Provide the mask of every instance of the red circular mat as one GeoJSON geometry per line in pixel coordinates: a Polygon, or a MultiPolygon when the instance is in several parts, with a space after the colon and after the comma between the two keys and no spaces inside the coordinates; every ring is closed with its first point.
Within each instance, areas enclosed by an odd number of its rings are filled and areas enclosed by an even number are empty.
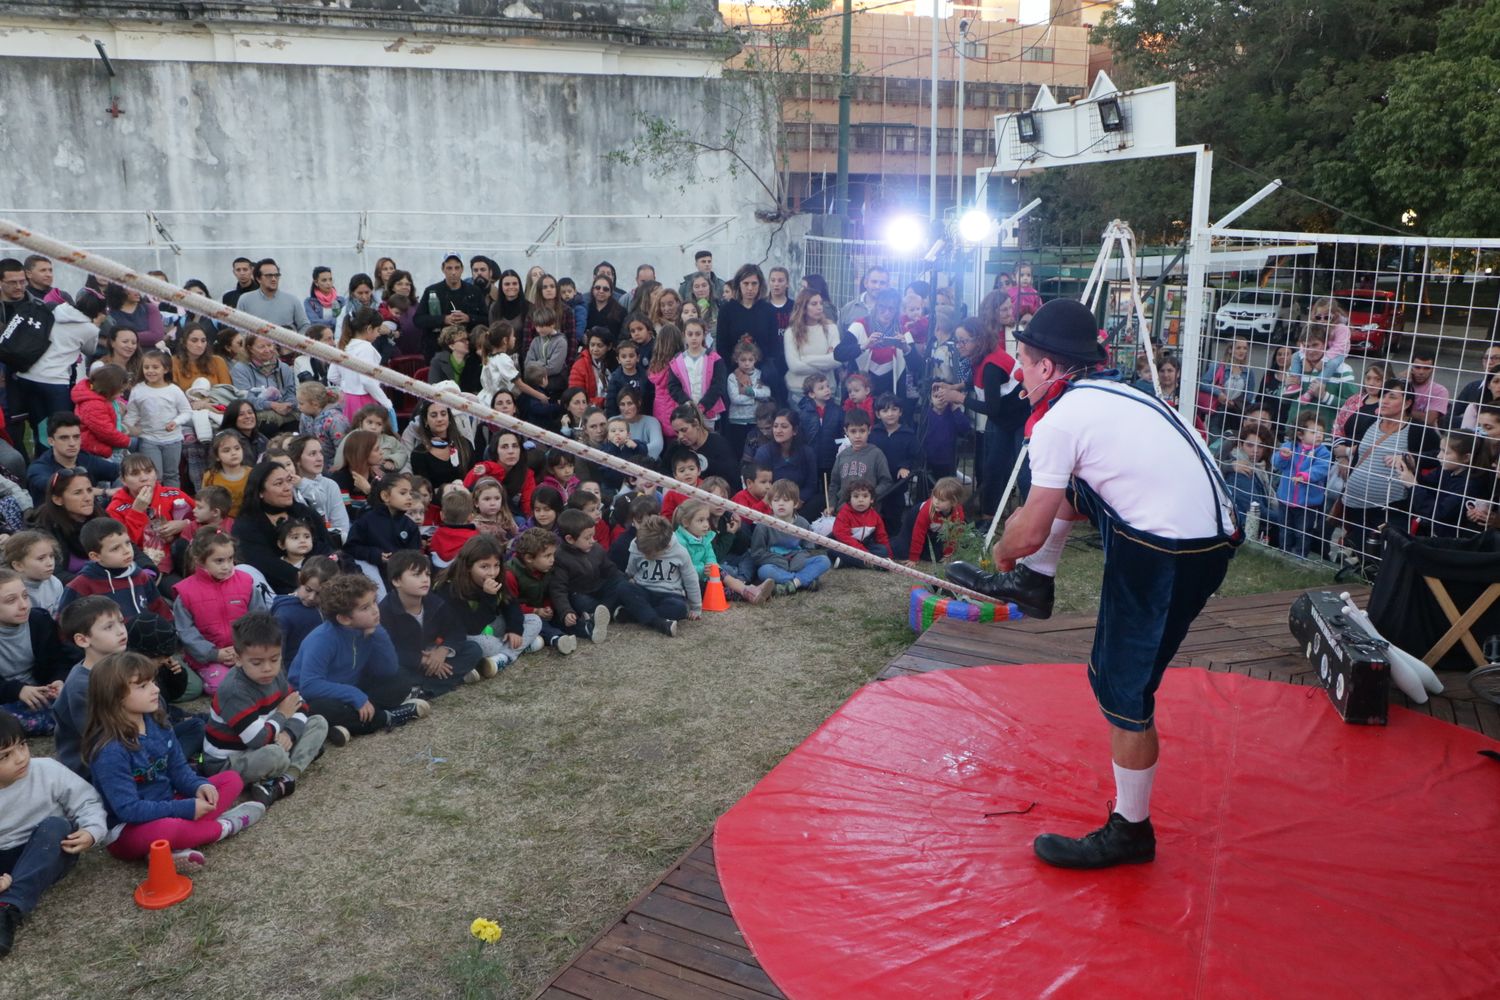
{"type": "Polygon", "coordinates": [[[736,921],[772,980],[793,1000],[1013,998],[1500,997],[1500,765],[1474,752],[1497,744],[1476,733],[1395,707],[1388,728],[1348,726],[1337,719],[1323,691],[1189,668],[1169,671],[1157,701],[1164,753],[1152,800],[1159,859],[1153,864],[1088,873],[1052,869],[1033,858],[1031,840],[1047,829],[1076,835],[1101,825],[1114,790],[1103,723],[1079,665],[970,668],[887,682],[862,689],[718,822],[715,843],[717,869],[736,921]]]}

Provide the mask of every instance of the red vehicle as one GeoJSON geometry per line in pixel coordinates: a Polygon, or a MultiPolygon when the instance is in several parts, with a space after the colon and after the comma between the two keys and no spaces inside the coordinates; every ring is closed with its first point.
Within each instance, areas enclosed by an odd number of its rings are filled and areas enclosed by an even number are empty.
{"type": "Polygon", "coordinates": [[[1348,311],[1351,334],[1351,349],[1383,354],[1399,350],[1404,340],[1405,312],[1398,300],[1397,292],[1376,288],[1346,288],[1333,291],[1332,296],[1348,311]]]}

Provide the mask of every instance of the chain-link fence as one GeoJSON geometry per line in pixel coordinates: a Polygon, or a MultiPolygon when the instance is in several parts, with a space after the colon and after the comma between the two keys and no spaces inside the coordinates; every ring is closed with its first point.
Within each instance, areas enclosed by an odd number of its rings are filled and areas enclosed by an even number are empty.
{"type": "Polygon", "coordinates": [[[1196,398],[1195,417],[1221,463],[1251,537],[1299,558],[1328,561],[1369,576],[1378,568],[1381,529],[1388,522],[1416,535],[1456,536],[1484,530],[1496,501],[1496,466],[1500,448],[1500,346],[1496,346],[1497,297],[1500,293],[1500,240],[1455,240],[1222,230],[1215,233],[1214,256],[1259,262],[1241,269],[1219,269],[1209,276],[1199,371],[1183,372],[1170,353],[1159,357],[1164,392],[1190,393],[1196,398]]]}

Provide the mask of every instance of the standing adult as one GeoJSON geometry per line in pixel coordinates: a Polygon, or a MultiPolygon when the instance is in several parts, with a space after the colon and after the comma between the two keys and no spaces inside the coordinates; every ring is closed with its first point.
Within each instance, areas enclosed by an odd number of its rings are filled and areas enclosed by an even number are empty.
{"type": "Polygon", "coordinates": [[[309,293],[303,303],[304,313],[309,323],[326,325],[338,335],[340,320],[348,308],[348,301],[337,293],[333,272],[327,266],[318,266],[313,269],[309,293]]]}
{"type": "Polygon", "coordinates": [[[335,547],[322,516],[296,497],[295,486],[297,477],[288,464],[264,460],[251,470],[246,483],[243,503],[232,527],[232,534],[239,546],[238,559],[259,569],[276,594],[291,594],[298,586],[299,569],[284,559],[277,545],[278,525],[289,518],[306,522],[313,536],[313,546],[308,556],[333,556],[335,547]]]}
{"type": "Polygon", "coordinates": [[[785,374],[786,393],[783,398],[797,398],[801,393],[804,380],[809,376],[820,375],[828,377],[831,383],[842,364],[833,355],[840,342],[839,328],[826,314],[823,296],[812,289],[804,289],[799,295],[792,310],[790,322],[782,337],[785,374]]]}
{"type": "Polygon", "coordinates": [[[680,283],[678,290],[679,298],[683,301],[693,301],[692,287],[694,279],[701,275],[708,280],[712,298],[716,300],[721,296],[725,282],[714,273],[714,261],[712,251],[700,248],[694,255],[695,270],[685,275],[680,283]]]}
{"type": "Polygon", "coordinates": [[[273,258],[265,258],[254,265],[254,275],[259,288],[241,295],[238,301],[238,309],[274,324],[300,332],[309,325],[302,301],[294,295],[280,289],[281,268],[273,258]]]}
{"type": "Polygon", "coordinates": [[[236,284],[222,295],[222,301],[232,308],[237,308],[240,298],[258,287],[254,274],[254,262],[245,257],[236,257],[232,264],[232,269],[236,284]]]}
{"type": "Polygon", "coordinates": [[[505,269],[499,273],[497,285],[498,290],[488,312],[489,323],[505,320],[511,323],[514,329],[519,332],[525,329],[527,320],[529,304],[523,293],[521,276],[514,269],[505,269]]]}
{"type": "Polygon", "coordinates": [[[787,364],[784,342],[777,324],[776,311],[765,299],[766,284],[760,268],[748,262],[739,268],[730,283],[736,297],[720,305],[714,345],[721,357],[732,358],[735,348],[742,339],[749,339],[760,351],[762,358],[762,379],[781,403],[786,401],[785,385],[787,364]]]}
{"type": "Polygon", "coordinates": [[[85,361],[97,350],[100,324],[105,320],[105,304],[95,296],[87,296],[79,307],[63,301],[53,308],[54,323],[47,348],[34,364],[16,376],[11,383],[11,391],[19,396],[18,406],[26,412],[38,449],[43,442],[42,425],[51,414],[72,409],[71,387],[84,373],[85,361]]]}
{"type": "Polygon", "coordinates": [[[861,295],[843,306],[838,313],[838,321],[846,326],[867,319],[874,309],[877,296],[889,288],[890,278],[888,270],[880,265],[873,265],[866,270],[861,280],[861,295]]]}
{"type": "Polygon", "coordinates": [[[983,420],[975,419],[980,435],[978,474],[981,512],[987,516],[997,514],[1003,492],[1020,454],[1025,424],[1031,412],[1020,391],[1022,387],[1017,362],[997,343],[996,332],[973,316],[958,323],[955,334],[956,349],[972,368],[972,382],[962,386],[950,385],[944,390],[947,402],[962,405],[983,420]]]}
{"type": "Polygon", "coordinates": [[[1345,546],[1368,567],[1379,560],[1380,534],[1391,507],[1403,505],[1410,492],[1401,475],[1403,468],[1416,473],[1417,458],[1423,451],[1423,422],[1413,420],[1414,394],[1410,385],[1399,379],[1387,379],[1377,404],[1376,419],[1366,429],[1350,459],[1350,466],[1341,500],[1346,531],[1345,546]]]}
{"type": "Polygon", "coordinates": [[[108,311],[107,317],[111,331],[130,330],[136,334],[138,350],[142,352],[155,348],[165,338],[165,328],[159,308],[155,303],[145,299],[135,290],[122,285],[112,283],[106,289],[105,300],[108,311]]]}
{"type": "Polygon", "coordinates": [[[1197,615],[1222,580],[1241,537],[1225,483],[1200,437],[1163,403],[1118,382],[1089,375],[1105,358],[1092,312],[1079,302],[1059,298],[1042,306],[1018,337],[1020,360],[1031,405],[1039,411],[1031,437],[1032,488],[1025,505],[1012,516],[993,554],[999,572],[987,573],[968,563],[951,564],[949,579],[1000,600],[1014,601],[1036,617],[1050,617],[1058,562],[1073,520],[1090,519],[1102,534],[1105,559],[1099,617],[1087,675],[1108,726],[1116,787],[1115,808],[1103,827],[1077,839],[1049,833],[1037,837],[1033,849],[1044,862],[1063,868],[1096,868],[1155,860],[1155,835],[1149,819],[1149,803],[1159,752],[1153,697],[1166,668],[1197,615]]]}
{"type": "Polygon", "coordinates": [[[399,269],[389,273],[386,282],[378,286],[381,291],[378,310],[383,321],[395,323],[397,327],[396,347],[399,354],[419,354],[423,352],[424,332],[416,323],[418,308],[413,279],[409,272],[399,269]]]}
{"type": "Polygon", "coordinates": [[[464,262],[457,254],[449,254],[442,262],[443,280],[428,286],[423,292],[415,314],[415,322],[422,332],[422,354],[429,359],[437,352],[438,338],[444,325],[462,325],[472,331],[474,327],[484,322],[487,312],[484,293],[463,280],[464,262]]]}
{"type": "Polygon", "coordinates": [[[43,305],[52,306],[64,303],[75,305],[73,298],[54,284],[54,268],[51,259],[38,253],[27,257],[23,263],[27,282],[27,293],[33,300],[43,305]]]}
{"type": "Polygon", "coordinates": [[[643,295],[642,291],[651,285],[658,285],[654,266],[647,264],[640,264],[635,271],[636,285],[626,296],[622,302],[622,306],[628,311],[637,310],[645,313],[649,308],[649,295],[643,295]]]}

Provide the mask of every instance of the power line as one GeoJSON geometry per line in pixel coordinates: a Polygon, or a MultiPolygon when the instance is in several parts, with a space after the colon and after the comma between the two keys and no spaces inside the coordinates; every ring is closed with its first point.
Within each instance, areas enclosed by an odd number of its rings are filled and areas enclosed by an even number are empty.
{"type": "MultiPolygon", "coordinates": [[[[1287,192],[1370,226],[1406,238],[1412,234],[1365,217],[1283,183],[1281,189],[1287,192]]],[[[1221,153],[1216,154],[1231,165],[1257,178],[1267,181],[1274,179],[1271,175],[1242,164],[1221,153]]]]}

